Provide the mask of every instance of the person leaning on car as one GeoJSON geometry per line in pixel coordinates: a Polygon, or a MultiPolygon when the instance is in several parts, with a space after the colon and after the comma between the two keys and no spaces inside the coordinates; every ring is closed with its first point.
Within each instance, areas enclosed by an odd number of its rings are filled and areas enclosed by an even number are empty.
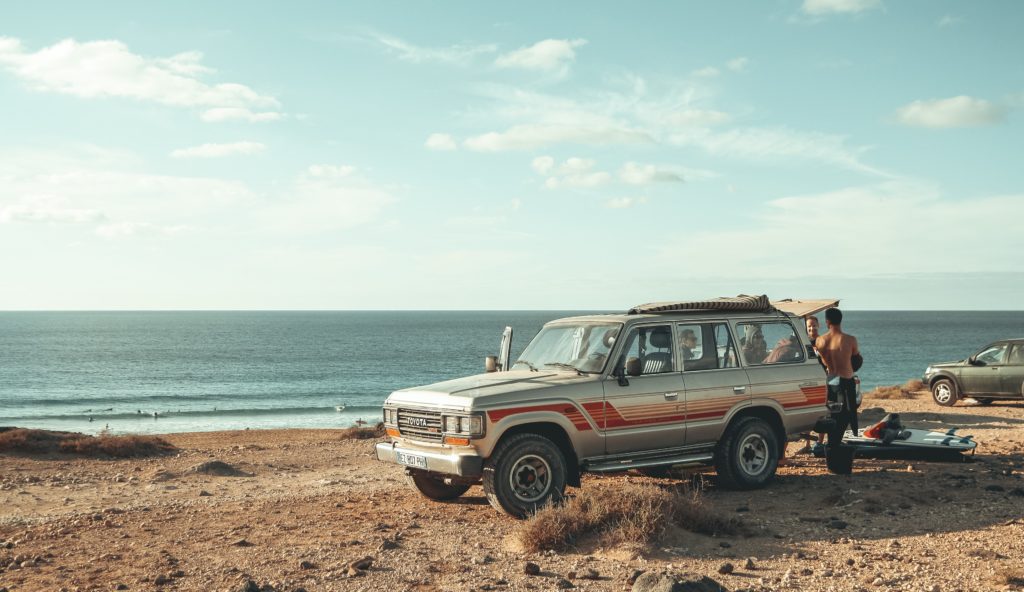
{"type": "Polygon", "coordinates": [[[837,308],[831,308],[826,311],[826,321],[829,331],[816,340],[815,347],[825,365],[830,382],[838,376],[838,390],[839,400],[842,405],[842,410],[833,416],[836,420],[836,427],[829,435],[829,444],[839,444],[848,424],[855,434],[858,429],[856,391],[854,377],[853,356],[860,356],[857,338],[842,331],[842,312],[837,308]]]}

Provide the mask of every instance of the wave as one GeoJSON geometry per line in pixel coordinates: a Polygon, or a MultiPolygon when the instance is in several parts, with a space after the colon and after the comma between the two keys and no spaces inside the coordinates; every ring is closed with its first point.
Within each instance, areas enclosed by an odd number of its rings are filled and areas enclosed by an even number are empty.
{"type": "MultiPolygon", "coordinates": [[[[379,397],[382,402],[386,396],[377,392],[364,394],[360,393],[317,392],[307,393],[272,392],[260,393],[246,392],[242,393],[173,394],[167,394],[112,396],[84,397],[78,396],[73,399],[89,405],[103,407],[113,405],[145,406],[160,403],[177,403],[200,402],[213,403],[236,401],[240,399],[249,400],[279,400],[283,398],[303,399],[308,398],[337,399],[340,403],[355,398],[379,397]]],[[[26,406],[36,406],[49,407],[69,405],[73,401],[67,398],[44,397],[18,397],[9,399],[5,402],[26,406]]]]}
{"type": "Polygon", "coordinates": [[[207,417],[320,414],[329,413],[347,416],[361,415],[371,417],[380,415],[382,407],[378,405],[346,405],[342,413],[338,413],[335,407],[296,407],[209,409],[177,410],[148,410],[122,411],[115,408],[77,410],[61,414],[10,416],[3,417],[3,421],[18,420],[91,419],[96,421],[124,419],[158,419],[162,417],[207,417]]]}

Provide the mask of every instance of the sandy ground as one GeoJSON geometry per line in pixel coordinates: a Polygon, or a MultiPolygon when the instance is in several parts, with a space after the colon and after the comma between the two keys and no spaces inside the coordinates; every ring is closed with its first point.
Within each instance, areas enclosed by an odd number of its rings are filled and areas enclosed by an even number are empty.
{"type": "MultiPolygon", "coordinates": [[[[678,531],[650,550],[583,548],[568,554],[519,553],[510,534],[518,523],[493,511],[476,487],[455,503],[429,502],[407,487],[400,468],[373,460],[372,441],[341,441],[333,430],[294,430],[180,434],[167,436],[182,452],[174,457],[125,461],[0,456],[0,590],[243,590],[248,579],[279,591],[376,590],[552,590],[572,572],[594,569],[599,578],[570,580],[579,590],[625,590],[634,570],[681,570],[711,576],[729,590],[1015,590],[1000,573],[1024,574],[1024,405],[1004,403],[940,408],[923,396],[914,400],[865,401],[865,408],[881,406],[902,413],[905,425],[916,427],[962,426],[982,443],[974,462],[958,464],[858,460],[852,478],[827,474],[822,459],[791,455],[800,445],[790,444],[790,460],[770,487],[749,493],[720,490],[709,475],[705,495],[714,512],[737,516],[765,533],[760,536],[717,538],[678,531]],[[246,473],[240,476],[212,476],[190,470],[211,459],[224,461],[246,473]],[[376,558],[366,575],[348,578],[348,563],[367,555],[376,558]],[[523,573],[527,560],[540,565],[540,576],[523,573]],[[716,573],[725,561],[737,567],[731,576],[716,573]],[[753,557],[753,570],[743,567],[753,557]]],[[[584,479],[583,488],[596,481],[643,482],[651,479],[631,473],[584,479]]]]}

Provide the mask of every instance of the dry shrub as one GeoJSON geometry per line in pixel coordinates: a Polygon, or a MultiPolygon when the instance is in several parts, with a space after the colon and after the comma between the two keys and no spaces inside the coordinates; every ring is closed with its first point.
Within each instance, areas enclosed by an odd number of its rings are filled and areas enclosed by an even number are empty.
{"type": "Polygon", "coordinates": [[[345,440],[350,439],[359,440],[383,438],[386,434],[385,428],[383,422],[379,422],[373,427],[368,427],[356,425],[342,430],[338,438],[345,440]]]}
{"type": "Polygon", "coordinates": [[[682,491],[677,488],[666,488],[651,484],[630,484],[614,486],[589,486],[561,504],[544,508],[518,526],[515,535],[525,550],[533,552],[550,549],[568,550],[584,537],[595,536],[601,544],[609,546],[629,543],[647,545],[659,539],[671,524],[691,531],[706,534],[735,534],[744,530],[742,525],[737,519],[724,519],[709,511],[697,490],[682,491]]]}
{"type": "Polygon", "coordinates": [[[105,434],[94,436],[77,433],[15,428],[0,432],[0,452],[16,452],[34,454],[61,453],[98,457],[109,457],[122,458],[156,456],[174,452],[177,448],[159,437],[132,435],[116,436],[105,434]]]}
{"type": "Polygon", "coordinates": [[[874,389],[866,394],[864,398],[889,400],[896,399],[911,399],[916,398],[916,392],[926,390],[924,383],[920,380],[915,379],[907,381],[904,385],[881,386],[874,389]]]}

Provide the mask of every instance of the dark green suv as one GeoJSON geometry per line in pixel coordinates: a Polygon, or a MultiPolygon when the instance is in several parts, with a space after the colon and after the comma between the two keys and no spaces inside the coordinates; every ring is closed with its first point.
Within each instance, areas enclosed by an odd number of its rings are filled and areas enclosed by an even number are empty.
{"type": "Polygon", "coordinates": [[[998,341],[989,345],[965,360],[928,365],[923,378],[924,383],[928,385],[936,403],[943,406],[952,406],[960,399],[970,397],[982,404],[989,404],[995,400],[1009,399],[1024,400],[1024,338],[998,341]]]}

